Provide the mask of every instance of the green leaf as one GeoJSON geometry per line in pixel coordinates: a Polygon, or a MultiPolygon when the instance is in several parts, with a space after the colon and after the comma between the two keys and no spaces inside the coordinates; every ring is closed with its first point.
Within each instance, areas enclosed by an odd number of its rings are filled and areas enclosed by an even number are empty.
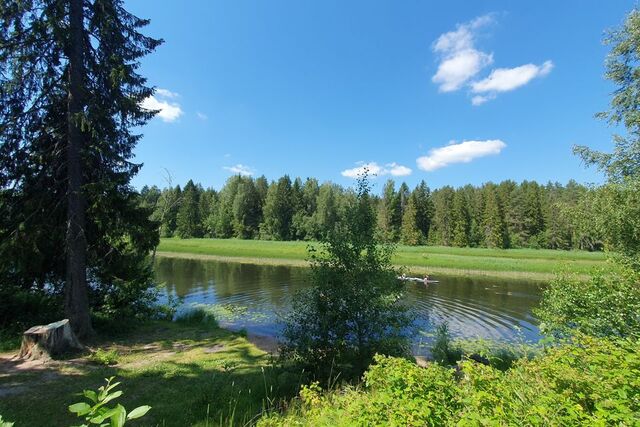
{"type": "Polygon", "coordinates": [[[89,422],[92,424],[101,424],[104,420],[108,418],[103,414],[101,414],[89,419],[89,422]]]}
{"type": "Polygon", "coordinates": [[[105,408],[100,408],[102,409],[100,414],[89,420],[91,423],[95,424],[99,424],[103,422],[104,420],[109,419],[120,410],[116,406],[116,408],[109,409],[105,408]]]}
{"type": "Polygon", "coordinates": [[[124,426],[126,419],[126,411],[124,407],[122,405],[118,404],[115,409],[116,411],[112,416],[110,420],[111,422],[110,427],[120,427],[124,426]]]}
{"type": "Polygon", "coordinates": [[[90,400],[94,403],[97,403],[97,394],[95,391],[89,390],[84,390],[82,394],[82,395],[90,400]]]}
{"type": "Polygon", "coordinates": [[[107,395],[101,403],[104,404],[105,404],[121,396],[124,393],[121,391],[117,391],[108,395],[107,395]]]}
{"type": "Polygon", "coordinates": [[[70,412],[75,413],[79,416],[81,416],[85,415],[91,411],[91,407],[86,403],[85,402],[81,402],[69,406],[68,408],[70,412]]]}
{"type": "Polygon", "coordinates": [[[132,410],[127,417],[128,420],[136,419],[141,417],[145,415],[151,408],[151,406],[145,405],[144,406],[140,406],[132,410]]]}

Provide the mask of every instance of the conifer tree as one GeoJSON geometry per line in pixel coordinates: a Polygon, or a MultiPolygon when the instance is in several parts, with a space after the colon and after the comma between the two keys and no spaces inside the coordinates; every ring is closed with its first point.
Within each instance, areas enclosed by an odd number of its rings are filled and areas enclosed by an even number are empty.
{"type": "Polygon", "coordinates": [[[469,203],[462,189],[458,189],[454,194],[453,198],[452,215],[452,243],[454,246],[463,247],[469,246],[470,242],[471,224],[471,220],[468,203],[469,203]]]}
{"type": "Polygon", "coordinates": [[[429,237],[430,230],[433,217],[434,208],[430,190],[425,181],[423,179],[414,190],[412,194],[415,199],[416,207],[416,223],[418,228],[422,234],[424,240],[426,241],[429,237]]]}
{"type": "Polygon", "coordinates": [[[402,219],[401,207],[400,202],[402,197],[395,190],[395,184],[393,180],[389,179],[384,185],[382,199],[379,207],[378,218],[378,227],[382,234],[383,239],[390,241],[396,241],[399,235],[399,232],[402,219]]]}
{"type": "Polygon", "coordinates": [[[451,186],[446,186],[434,192],[433,199],[434,203],[433,232],[429,234],[434,244],[448,246],[453,244],[453,200],[455,195],[455,191],[451,186]]]}
{"type": "Polygon", "coordinates": [[[485,187],[485,199],[483,219],[482,223],[484,232],[484,242],[487,247],[494,248],[508,248],[508,233],[503,210],[495,188],[492,186],[485,187]]]}
{"type": "Polygon", "coordinates": [[[4,259],[27,241],[33,239],[31,250],[48,251],[34,256],[44,261],[37,265],[24,265],[20,259],[5,263],[0,280],[13,284],[20,282],[26,290],[45,277],[49,285],[65,282],[65,310],[75,332],[83,339],[92,333],[89,304],[102,305],[105,300],[90,302],[86,275],[89,270],[98,290],[93,296],[116,292],[113,279],[150,284],[150,275],[142,260],[157,242],[156,227],[149,219],[149,213],[138,205],[138,196],[128,183],[141,167],[132,162],[134,148],[140,137],[130,131],[145,124],[155,113],[139,106],[153,91],[138,72],[140,59],[158,46],[160,41],[145,36],[139,32],[148,22],[128,13],[121,0],[45,0],[21,1],[3,0],[1,4],[0,47],[0,179],[2,215],[0,255],[4,259]],[[16,233],[23,217],[30,218],[29,228],[16,233]]]}
{"type": "Polygon", "coordinates": [[[415,197],[409,196],[407,201],[402,220],[401,238],[401,242],[406,245],[419,245],[422,240],[422,234],[418,228],[417,223],[417,210],[415,197]]]}

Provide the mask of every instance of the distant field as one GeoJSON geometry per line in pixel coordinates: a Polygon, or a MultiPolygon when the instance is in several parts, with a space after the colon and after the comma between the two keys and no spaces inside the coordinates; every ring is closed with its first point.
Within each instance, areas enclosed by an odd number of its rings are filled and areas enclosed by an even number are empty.
{"type": "MultiPolygon", "coordinates": [[[[606,266],[605,254],[596,252],[523,249],[511,249],[507,250],[476,248],[457,248],[434,246],[398,246],[393,262],[398,266],[405,267],[407,272],[467,276],[486,276],[540,280],[548,280],[561,271],[569,271],[584,276],[595,268],[606,266]]],[[[162,239],[158,249],[158,255],[190,258],[213,259],[264,264],[293,265],[306,265],[307,255],[307,246],[316,244],[312,242],[281,242],[231,239],[162,239]]]]}

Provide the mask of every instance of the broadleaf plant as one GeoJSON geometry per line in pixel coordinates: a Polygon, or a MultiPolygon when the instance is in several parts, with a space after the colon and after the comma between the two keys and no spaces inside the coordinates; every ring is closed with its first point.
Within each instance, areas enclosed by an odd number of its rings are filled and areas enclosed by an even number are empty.
{"type": "Polygon", "coordinates": [[[127,421],[143,417],[151,408],[147,405],[139,406],[128,413],[124,406],[118,404],[114,407],[105,406],[110,402],[118,398],[124,393],[120,390],[116,391],[114,390],[122,383],[118,382],[113,383],[114,377],[105,379],[106,384],[98,388],[97,392],[92,390],[85,390],[80,394],[91,402],[80,402],[70,405],[68,409],[79,417],[84,417],[86,423],[76,427],[89,427],[89,425],[98,425],[101,427],[123,427],[127,421]]]}

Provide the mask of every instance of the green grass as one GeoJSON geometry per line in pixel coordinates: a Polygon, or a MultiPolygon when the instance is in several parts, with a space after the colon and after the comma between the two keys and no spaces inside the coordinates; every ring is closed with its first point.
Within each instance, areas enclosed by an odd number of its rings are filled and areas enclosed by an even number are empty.
{"type": "Polygon", "coordinates": [[[0,365],[0,413],[5,419],[16,423],[16,427],[27,426],[33,427],[78,425],[81,421],[67,411],[67,406],[83,399],[76,394],[85,389],[95,389],[104,384],[104,379],[113,376],[123,384],[118,388],[125,393],[118,401],[128,408],[149,404],[153,408],[145,417],[131,424],[138,426],[169,426],[242,425],[258,416],[266,408],[270,408],[295,395],[298,390],[301,376],[276,365],[271,356],[256,347],[240,334],[232,333],[206,323],[175,323],[158,321],[142,325],[114,340],[92,343],[104,352],[113,351],[118,353],[117,364],[112,366],[96,363],[88,353],[79,358],[51,362],[37,369],[19,370],[16,362],[7,361],[6,353],[0,365]]]}
{"type": "MultiPolygon", "coordinates": [[[[581,275],[586,275],[596,268],[605,266],[606,258],[604,253],[598,252],[525,249],[514,249],[458,248],[434,246],[398,246],[393,262],[410,272],[418,274],[438,274],[464,276],[474,276],[481,275],[497,277],[548,280],[561,271],[567,271],[581,275]]],[[[192,258],[214,259],[264,264],[297,265],[306,265],[308,245],[315,243],[303,242],[282,242],[232,239],[162,239],[158,249],[160,256],[178,256],[192,258]]]]}

